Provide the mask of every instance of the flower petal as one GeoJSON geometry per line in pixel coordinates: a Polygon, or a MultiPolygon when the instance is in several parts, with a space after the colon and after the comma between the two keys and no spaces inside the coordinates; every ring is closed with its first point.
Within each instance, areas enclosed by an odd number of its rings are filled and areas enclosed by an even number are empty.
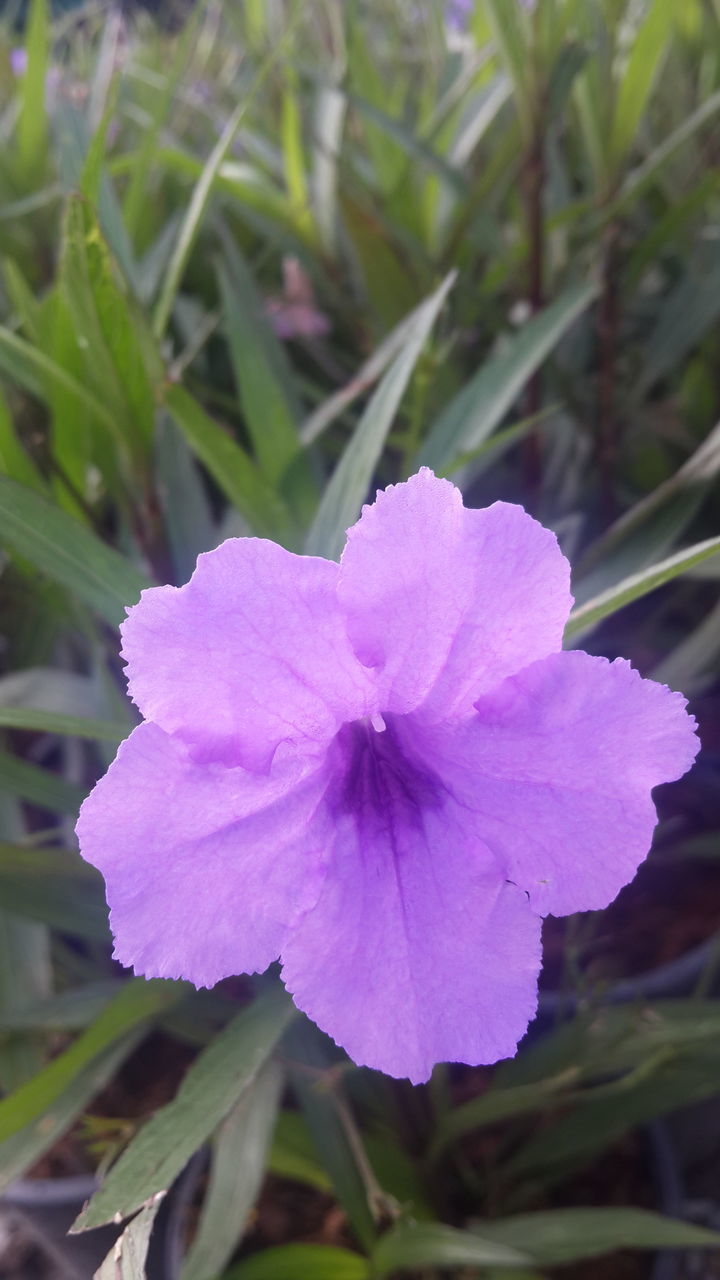
{"type": "Polygon", "coordinates": [[[154,724],[140,725],[121,746],[115,761],[82,806],[76,830],[82,854],[104,874],[117,960],[150,977],[186,978],[198,986],[209,986],[228,975],[262,970],[278,956],[290,926],[316,901],[324,875],[324,848],[329,847],[330,833],[323,830],[319,801],[327,784],[321,757],[280,749],[268,776],[194,762],[180,741],[169,737],[154,724]]]}
{"type": "Polygon", "coordinates": [[[190,743],[197,759],[215,759],[252,768],[266,768],[280,740],[328,742],[342,722],[373,710],[369,677],[352,654],[336,599],[338,566],[322,559],[294,555],[267,540],[229,539],[213,551],[200,556],[191,580],[181,588],[166,586],[146,590],[122,627],[123,650],[131,694],[144,716],[190,743]]]}
{"type": "Polygon", "coordinates": [[[650,680],[644,680],[624,659],[612,662],[580,652],[556,654],[529,667],[477,702],[478,717],[460,726],[432,727],[423,735],[422,748],[461,803],[477,815],[477,830],[504,866],[508,878],[527,891],[534,910],[558,915],[605,907],[631,879],[648,852],[657,818],[650,791],[654,786],[680,777],[691,765],[700,746],[683,697],[650,680]]]}
{"type": "Polygon", "coordinates": [[[383,710],[404,713],[420,707],[430,720],[470,711],[474,699],[529,663],[559,649],[572,600],[569,589],[569,566],[552,534],[519,507],[499,502],[484,510],[464,509],[459,489],[424,468],[407,482],[387,488],[351,529],[341,563],[339,599],[348,616],[348,631],[361,663],[376,670],[383,710]]]}
{"type": "Polygon", "coordinates": [[[467,836],[459,807],[452,805],[427,812],[421,825],[389,819],[385,822],[337,816],[333,854],[318,904],[301,920],[282,950],[283,978],[298,1005],[345,1049],[355,1062],[419,1083],[427,1079],[436,1062],[490,1063],[513,1054],[535,1011],[540,960],[540,920],[529,908],[525,894],[504,881],[487,849],[467,836]]]}

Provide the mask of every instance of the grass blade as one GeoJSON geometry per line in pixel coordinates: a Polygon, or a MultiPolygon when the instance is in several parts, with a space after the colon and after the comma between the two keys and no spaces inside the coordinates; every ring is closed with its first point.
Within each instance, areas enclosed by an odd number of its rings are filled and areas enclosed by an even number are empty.
{"type": "Polygon", "coordinates": [[[225,1274],[222,1280],[276,1280],[280,1277],[284,1280],[332,1280],[369,1280],[370,1272],[367,1260],[348,1250],[326,1245],[299,1244],[274,1247],[257,1253],[240,1263],[225,1274]]]}
{"type": "Polygon", "coordinates": [[[532,1263],[532,1257],[510,1244],[498,1243],[473,1232],[460,1230],[437,1223],[432,1224],[404,1222],[394,1227],[382,1237],[372,1254],[373,1275],[385,1276],[398,1271],[432,1268],[483,1267],[507,1267],[518,1268],[532,1263]]]}
{"type": "Polygon", "coordinates": [[[4,1142],[38,1118],[72,1083],[77,1073],[112,1046],[129,1031],[153,1018],[184,994],[186,989],[184,984],[158,980],[146,981],[138,979],[127,983],[96,1020],[72,1045],[46,1066],[43,1070],[10,1096],[0,1100],[0,1142],[4,1142]]]}
{"type": "Polygon", "coordinates": [[[633,41],[631,51],[619,89],[610,139],[610,162],[613,167],[619,166],[632,146],[649,98],[662,66],[674,22],[674,0],[652,0],[633,41]]]}
{"type": "Polygon", "coordinates": [[[73,1226],[72,1231],[87,1230],[119,1217],[126,1217],[153,1195],[169,1186],[191,1156],[206,1140],[218,1124],[237,1102],[269,1057],[293,1012],[293,1007],[284,990],[273,988],[234,1018],[200,1055],[188,1071],[174,1100],[155,1114],[124,1151],[99,1190],[73,1226]]]}
{"type": "Polygon", "coordinates": [[[338,465],[325,491],[307,539],[307,553],[336,558],[342,549],[345,531],[357,517],[368,491],[374,470],[398,408],[435,321],[455,280],[455,273],[451,273],[418,310],[413,324],[402,349],[374,392],[338,465]]]}
{"type": "Polygon", "coordinates": [[[43,170],[47,144],[48,125],[45,101],[50,39],[49,26],[48,0],[31,0],[26,37],[27,64],[20,92],[20,113],[18,125],[18,146],[22,168],[29,179],[43,170]]]}
{"type": "Polygon", "coordinates": [[[86,793],[86,788],[67,781],[56,774],[20,759],[8,752],[0,752],[0,788],[17,797],[50,812],[76,815],[86,793]]]}
{"type": "Polygon", "coordinates": [[[92,1280],[146,1280],[146,1264],[151,1235],[157,1214],[164,1196],[159,1194],[150,1198],[124,1230],[95,1274],[92,1280]]]}
{"type": "Polygon", "coordinates": [[[280,541],[291,540],[294,535],[294,525],[291,515],[280,497],[264,478],[254,462],[234,439],[213,420],[190,394],[177,384],[168,388],[164,400],[165,406],[198,459],[203,463],[223,493],[248,522],[253,533],[280,541]]]}
{"type": "Polygon", "coordinates": [[[0,848],[0,896],[7,911],[48,925],[58,930],[84,938],[107,942],[109,936],[103,886],[100,877],[76,855],[60,849],[38,849],[1,843],[0,848]]]}
{"type": "Polygon", "coordinates": [[[720,552],[720,536],[696,544],[673,555],[661,562],[630,576],[572,611],[565,632],[565,640],[576,640],[579,636],[583,636],[602,621],[622,608],[677,577],[688,572],[705,559],[720,552]]]}
{"type": "Polygon", "coordinates": [[[284,1075],[279,1067],[271,1061],[248,1089],[225,1119],[216,1137],[208,1188],[195,1235],[182,1269],[180,1280],[213,1280],[222,1272],[242,1237],[265,1174],[267,1153],[276,1119],[284,1075]]]}
{"type": "Polygon", "coordinates": [[[117,743],[123,740],[130,731],[131,726],[120,722],[116,722],[94,720],[88,717],[75,717],[49,711],[44,711],[33,708],[16,706],[5,707],[0,705],[0,728],[20,729],[35,732],[70,736],[117,743]]]}
{"type": "Polygon", "coordinates": [[[569,288],[515,336],[504,353],[486,363],[440,415],[419,451],[416,462],[418,467],[425,465],[445,475],[457,470],[459,457],[476,449],[487,439],[516,399],[528,380],[576,319],[590,304],[598,293],[595,283],[583,283],[569,288]]]}
{"type": "Polygon", "coordinates": [[[261,302],[249,272],[229,238],[218,272],[218,281],[235,380],[246,426],[252,441],[254,454],[269,482],[276,486],[298,453],[299,443],[293,409],[269,356],[268,347],[275,339],[264,319],[261,302]]]}
{"type": "Polygon", "coordinates": [[[246,103],[239,103],[228,119],[204,167],[192,194],[185,217],[179,231],[174,251],[170,260],[155,310],[153,322],[153,331],[156,338],[161,339],[165,332],[179,286],[209,200],[215,179],[236,134],[246,109],[246,103]]]}
{"type": "Polygon", "coordinates": [[[0,475],[0,540],[50,578],[68,588],[112,625],[117,625],[123,620],[125,607],[136,603],[142,590],[151,583],[132,564],[99,540],[84,526],[34,492],[0,475]]]}
{"type": "Polygon", "coordinates": [[[50,1149],[73,1123],[91,1099],[105,1087],[135,1048],[143,1035],[145,1028],[140,1024],[119,1038],[113,1046],[74,1073],[66,1088],[38,1116],[35,1122],[0,1144],[0,1192],[4,1191],[15,1179],[23,1175],[46,1151],[50,1149]]]}

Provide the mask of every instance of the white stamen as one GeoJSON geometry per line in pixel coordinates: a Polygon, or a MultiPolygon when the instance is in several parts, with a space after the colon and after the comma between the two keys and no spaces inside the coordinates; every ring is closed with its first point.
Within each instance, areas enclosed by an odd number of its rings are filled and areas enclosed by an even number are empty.
{"type": "Polygon", "coordinates": [[[372,726],[376,732],[383,732],[386,728],[386,724],[381,714],[377,712],[370,717],[370,721],[372,726]]]}

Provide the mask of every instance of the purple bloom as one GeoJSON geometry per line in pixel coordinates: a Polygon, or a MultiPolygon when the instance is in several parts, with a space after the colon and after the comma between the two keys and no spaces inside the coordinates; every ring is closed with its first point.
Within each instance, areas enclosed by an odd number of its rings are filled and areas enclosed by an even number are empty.
{"type": "Polygon", "coordinates": [[[284,981],[298,1004],[359,1063],[422,1082],[438,1060],[489,1063],[512,1054],[535,1011],[542,916],[604,907],[632,877],[648,849],[656,817],[650,789],[687,771],[699,745],[683,697],[639,676],[627,663],[559,650],[570,605],[569,567],[553,536],[518,507],[499,502],[484,510],[465,510],[459,490],[425,469],[406,483],[387,488],[350,531],[341,564],[294,555],[263,539],[232,539],[202,557],[188,585],[147,590],[122,627],[131,693],[146,719],[120,748],[117,759],[83,806],[77,829],[82,851],[105,875],[118,960],[149,976],[185,977],[199,986],[282,959],[284,981]]]}
{"type": "Polygon", "coordinates": [[[449,28],[455,31],[459,31],[464,29],[474,9],[474,0],[447,0],[445,7],[445,20],[449,28]]]}
{"type": "Polygon", "coordinates": [[[10,62],[13,75],[18,78],[23,76],[27,72],[28,56],[25,48],[20,47],[11,50],[10,55],[10,62]]]}

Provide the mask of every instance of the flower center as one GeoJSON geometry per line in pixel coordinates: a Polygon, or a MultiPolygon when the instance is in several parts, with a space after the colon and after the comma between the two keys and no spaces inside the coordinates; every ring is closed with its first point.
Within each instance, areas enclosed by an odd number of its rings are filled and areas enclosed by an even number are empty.
{"type": "Polygon", "coordinates": [[[336,757],[333,786],[328,797],[331,806],[337,813],[352,813],[360,820],[372,820],[393,827],[399,822],[416,826],[421,824],[423,810],[439,807],[442,802],[442,784],[433,772],[414,756],[398,730],[397,717],[376,715],[370,720],[360,720],[344,724],[336,736],[334,746],[336,757]]]}

